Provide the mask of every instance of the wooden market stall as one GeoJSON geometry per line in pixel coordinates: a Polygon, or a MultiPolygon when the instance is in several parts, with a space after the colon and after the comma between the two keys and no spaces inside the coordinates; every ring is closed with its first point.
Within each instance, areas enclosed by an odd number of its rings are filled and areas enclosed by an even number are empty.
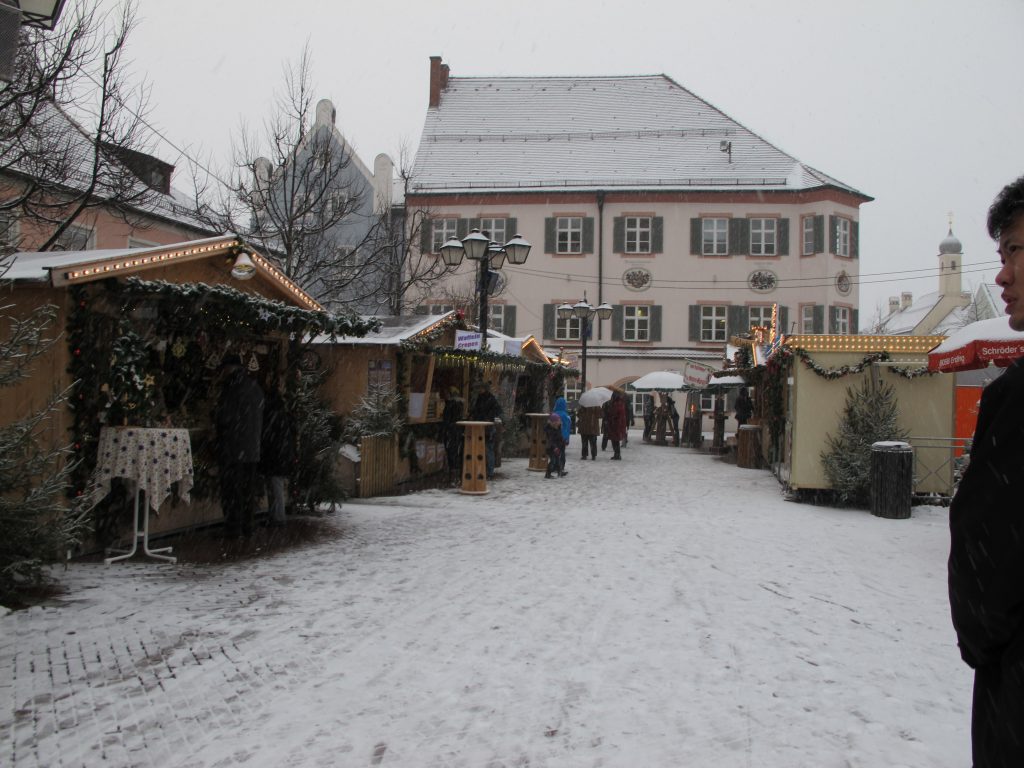
{"type": "MultiPolygon", "coordinates": [[[[8,424],[43,408],[55,393],[68,392],[69,402],[57,411],[45,437],[53,447],[71,445],[70,458],[77,462],[68,496],[75,497],[90,494],[101,430],[115,426],[180,428],[189,431],[195,474],[189,505],[171,498],[149,524],[154,534],[220,521],[212,448],[211,416],[217,393],[213,378],[224,354],[239,354],[250,373],[264,386],[293,366],[298,342],[316,333],[362,334],[372,325],[356,318],[331,315],[271,263],[234,234],[164,246],[129,249],[15,254],[1,285],[7,325],[45,305],[54,306],[53,334],[63,337],[36,361],[29,377],[6,391],[0,403],[0,423],[8,424]]],[[[112,495],[95,508],[100,543],[116,535],[125,523],[112,495]]]]}
{"type": "Polygon", "coordinates": [[[829,436],[837,434],[849,389],[871,376],[893,387],[897,403],[899,425],[907,432],[915,454],[915,493],[949,495],[953,480],[952,444],[955,406],[953,377],[930,374],[927,369],[927,354],[942,337],[797,335],[787,337],[768,362],[765,375],[760,381],[766,454],[780,480],[792,490],[830,489],[821,458],[829,436]]]}

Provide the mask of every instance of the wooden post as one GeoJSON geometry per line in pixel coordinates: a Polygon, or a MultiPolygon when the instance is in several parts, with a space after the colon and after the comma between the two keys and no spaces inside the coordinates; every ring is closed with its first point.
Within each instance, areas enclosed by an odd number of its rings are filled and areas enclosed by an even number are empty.
{"type": "Polygon", "coordinates": [[[494,426],[492,422],[472,421],[460,421],[456,424],[465,428],[462,475],[461,493],[476,495],[488,494],[486,464],[486,428],[494,426]]]}
{"type": "Polygon", "coordinates": [[[737,435],[737,468],[760,468],[761,464],[760,449],[760,427],[756,425],[746,424],[740,426],[737,435]]]}
{"type": "Polygon", "coordinates": [[[528,471],[547,471],[546,441],[544,431],[544,426],[549,414],[545,413],[528,413],[527,416],[530,420],[530,446],[528,471]]]}

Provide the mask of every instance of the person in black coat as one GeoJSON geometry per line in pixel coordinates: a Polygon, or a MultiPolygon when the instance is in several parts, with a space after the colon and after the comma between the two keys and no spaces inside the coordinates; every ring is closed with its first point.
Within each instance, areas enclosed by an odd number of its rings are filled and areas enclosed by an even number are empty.
{"type": "Polygon", "coordinates": [[[749,395],[746,387],[741,387],[735,402],[735,416],[738,426],[743,426],[748,422],[753,413],[753,403],[749,395]]]}
{"type": "MultiPolygon", "coordinates": [[[[500,426],[503,414],[500,404],[492,392],[489,382],[482,382],[479,386],[479,391],[471,412],[470,419],[474,421],[489,422],[500,426]]],[[[493,479],[495,467],[495,449],[496,435],[494,426],[487,426],[485,430],[485,456],[487,479],[493,479]]]]}
{"type": "Polygon", "coordinates": [[[214,414],[216,437],[215,449],[220,481],[220,500],[225,519],[225,537],[250,536],[253,530],[253,521],[257,495],[257,469],[261,454],[264,396],[259,384],[248,375],[237,354],[226,354],[220,365],[221,390],[214,414]]]}
{"type": "Polygon", "coordinates": [[[445,403],[442,414],[440,438],[445,450],[450,483],[456,481],[461,473],[463,445],[462,429],[456,423],[464,418],[464,403],[459,388],[451,385],[445,396],[445,403]]]}
{"type": "Polygon", "coordinates": [[[272,382],[264,406],[259,468],[266,481],[268,508],[268,526],[277,527],[285,525],[285,489],[287,480],[291,476],[297,457],[294,422],[288,411],[278,383],[272,382]]]}
{"type": "MultiPolygon", "coordinates": [[[[1018,359],[983,391],[968,466],[951,503],[950,512],[951,546],[947,569],[951,612],[962,659],[975,670],[971,734],[974,768],[1006,768],[1024,766],[1024,359],[1018,359]]],[[[988,213],[988,231],[998,242],[1003,265],[995,280],[1001,286],[1011,329],[1024,330],[1024,176],[1002,190],[988,213]]]]}

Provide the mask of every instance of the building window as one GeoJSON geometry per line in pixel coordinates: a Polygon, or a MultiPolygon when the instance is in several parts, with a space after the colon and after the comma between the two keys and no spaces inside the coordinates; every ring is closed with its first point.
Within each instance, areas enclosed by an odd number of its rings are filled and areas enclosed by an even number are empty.
{"type": "Polygon", "coordinates": [[[139,239],[132,237],[128,237],[128,249],[145,248],[151,248],[158,247],[159,244],[152,242],[139,239]]]}
{"type": "Polygon", "coordinates": [[[835,307],[835,333],[842,335],[846,335],[851,333],[850,328],[850,310],[846,307],[835,307]]]}
{"type": "Polygon", "coordinates": [[[723,305],[701,305],[700,310],[700,342],[726,342],[727,307],[723,305]]]}
{"type": "Polygon", "coordinates": [[[801,309],[801,333],[808,334],[814,333],[814,305],[807,304],[809,305],[803,305],[801,309]]]}
{"type": "Polygon", "coordinates": [[[432,223],[432,236],[431,245],[433,253],[440,253],[440,248],[447,240],[457,238],[458,223],[458,219],[435,219],[432,223]]]}
{"type": "Polygon", "coordinates": [[[772,315],[772,305],[756,305],[748,307],[749,317],[749,325],[751,328],[758,327],[770,328],[772,315]]]}
{"type": "Polygon", "coordinates": [[[578,378],[566,378],[564,385],[564,393],[563,395],[567,403],[577,402],[581,394],[582,385],[578,378]]]}
{"type": "Polygon", "coordinates": [[[642,305],[623,306],[623,341],[650,341],[650,308],[642,305]]]}
{"type": "Polygon", "coordinates": [[[17,238],[16,218],[9,211],[0,212],[0,254],[8,254],[14,252],[16,248],[17,238]]]}
{"type": "Polygon", "coordinates": [[[750,219],[750,255],[761,256],[774,256],[778,253],[777,244],[777,219],[750,219]]]}
{"type": "Polygon", "coordinates": [[[850,257],[850,219],[837,218],[836,237],[836,245],[835,252],[837,256],[850,257]]]}
{"type": "Polygon", "coordinates": [[[558,317],[556,312],[555,327],[555,340],[578,340],[581,338],[580,333],[580,320],[576,318],[572,317],[565,319],[558,317]]]}
{"type": "Polygon", "coordinates": [[[449,304],[433,304],[428,306],[428,314],[433,315],[441,315],[453,311],[455,307],[449,304]]]}
{"type": "Polygon", "coordinates": [[[510,239],[506,232],[506,218],[480,218],[480,227],[481,233],[485,234],[494,242],[503,245],[510,239]]]}
{"type": "Polygon", "coordinates": [[[703,218],[702,223],[702,255],[728,255],[728,219],[722,218],[703,218]]]}
{"type": "Polygon", "coordinates": [[[583,217],[556,217],[556,254],[578,254],[582,253],[583,217]]]}
{"type": "Polygon", "coordinates": [[[488,304],[489,316],[488,327],[493,330],[500,333],[504,333],[505,305],[499,304],[488,304]]]}
{"type": "Polygon", "coordinates": [[[651,253],[651,241],[652,222],[651,217],[630,217],[625,217],[625,253],[646,254],[651,253]]]}
{"type": "Polygon", "coordinates": [[[61,236],[57,243],[57,250],[74,251],[89,250],[94,248],[94,234],[93,230],[88,228],[72,225],[67,228],[61,236]]]}
{"type": "Polygon", "coordinates": [[[700,395],[700,408],[701,412],[714,412],[715,397],[714,394],[702,392],[700,395]]]}
{"type": "Polygon", "coordinates": [[[802,255],[813,255],[815,252],[815,216],[807,216],[802,218],[802,255]]]}

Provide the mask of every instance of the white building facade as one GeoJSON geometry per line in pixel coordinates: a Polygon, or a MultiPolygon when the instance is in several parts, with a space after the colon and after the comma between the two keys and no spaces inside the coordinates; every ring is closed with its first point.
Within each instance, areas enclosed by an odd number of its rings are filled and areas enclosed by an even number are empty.
{"type": "MultiPolygon", "coordinates": [[[[580,301],[613,305],[612,318],[592,321],[585,387],[626,383],[651,370],[681,369],[687,359],[721,365],[729,337],[769,323],[774,303],[785,333],[856,333],[858,325],[859,206],[872,198],[790,157],[665,76],[553,78],[454,78],[438,57],[431,58],[430,104],[406,202],[408,209],[426,210],[430,223],[420,235],[420,249],[436,253],[443,242],[478,228],[502,244],[518,232],[534,246],[525,265],[503,267],[500,291],[490,299],[492,326],[510,335],[534,335],[547,349],[580,352],[580,321],[558,319],[555,307],[580,301]]],[[[462,294],[473,293],[476,264],[465,262],[449,278],[462,294]]],[[[451,298],[436,288],[416,301],[433,312],[446,309],[451,298]]]]}

